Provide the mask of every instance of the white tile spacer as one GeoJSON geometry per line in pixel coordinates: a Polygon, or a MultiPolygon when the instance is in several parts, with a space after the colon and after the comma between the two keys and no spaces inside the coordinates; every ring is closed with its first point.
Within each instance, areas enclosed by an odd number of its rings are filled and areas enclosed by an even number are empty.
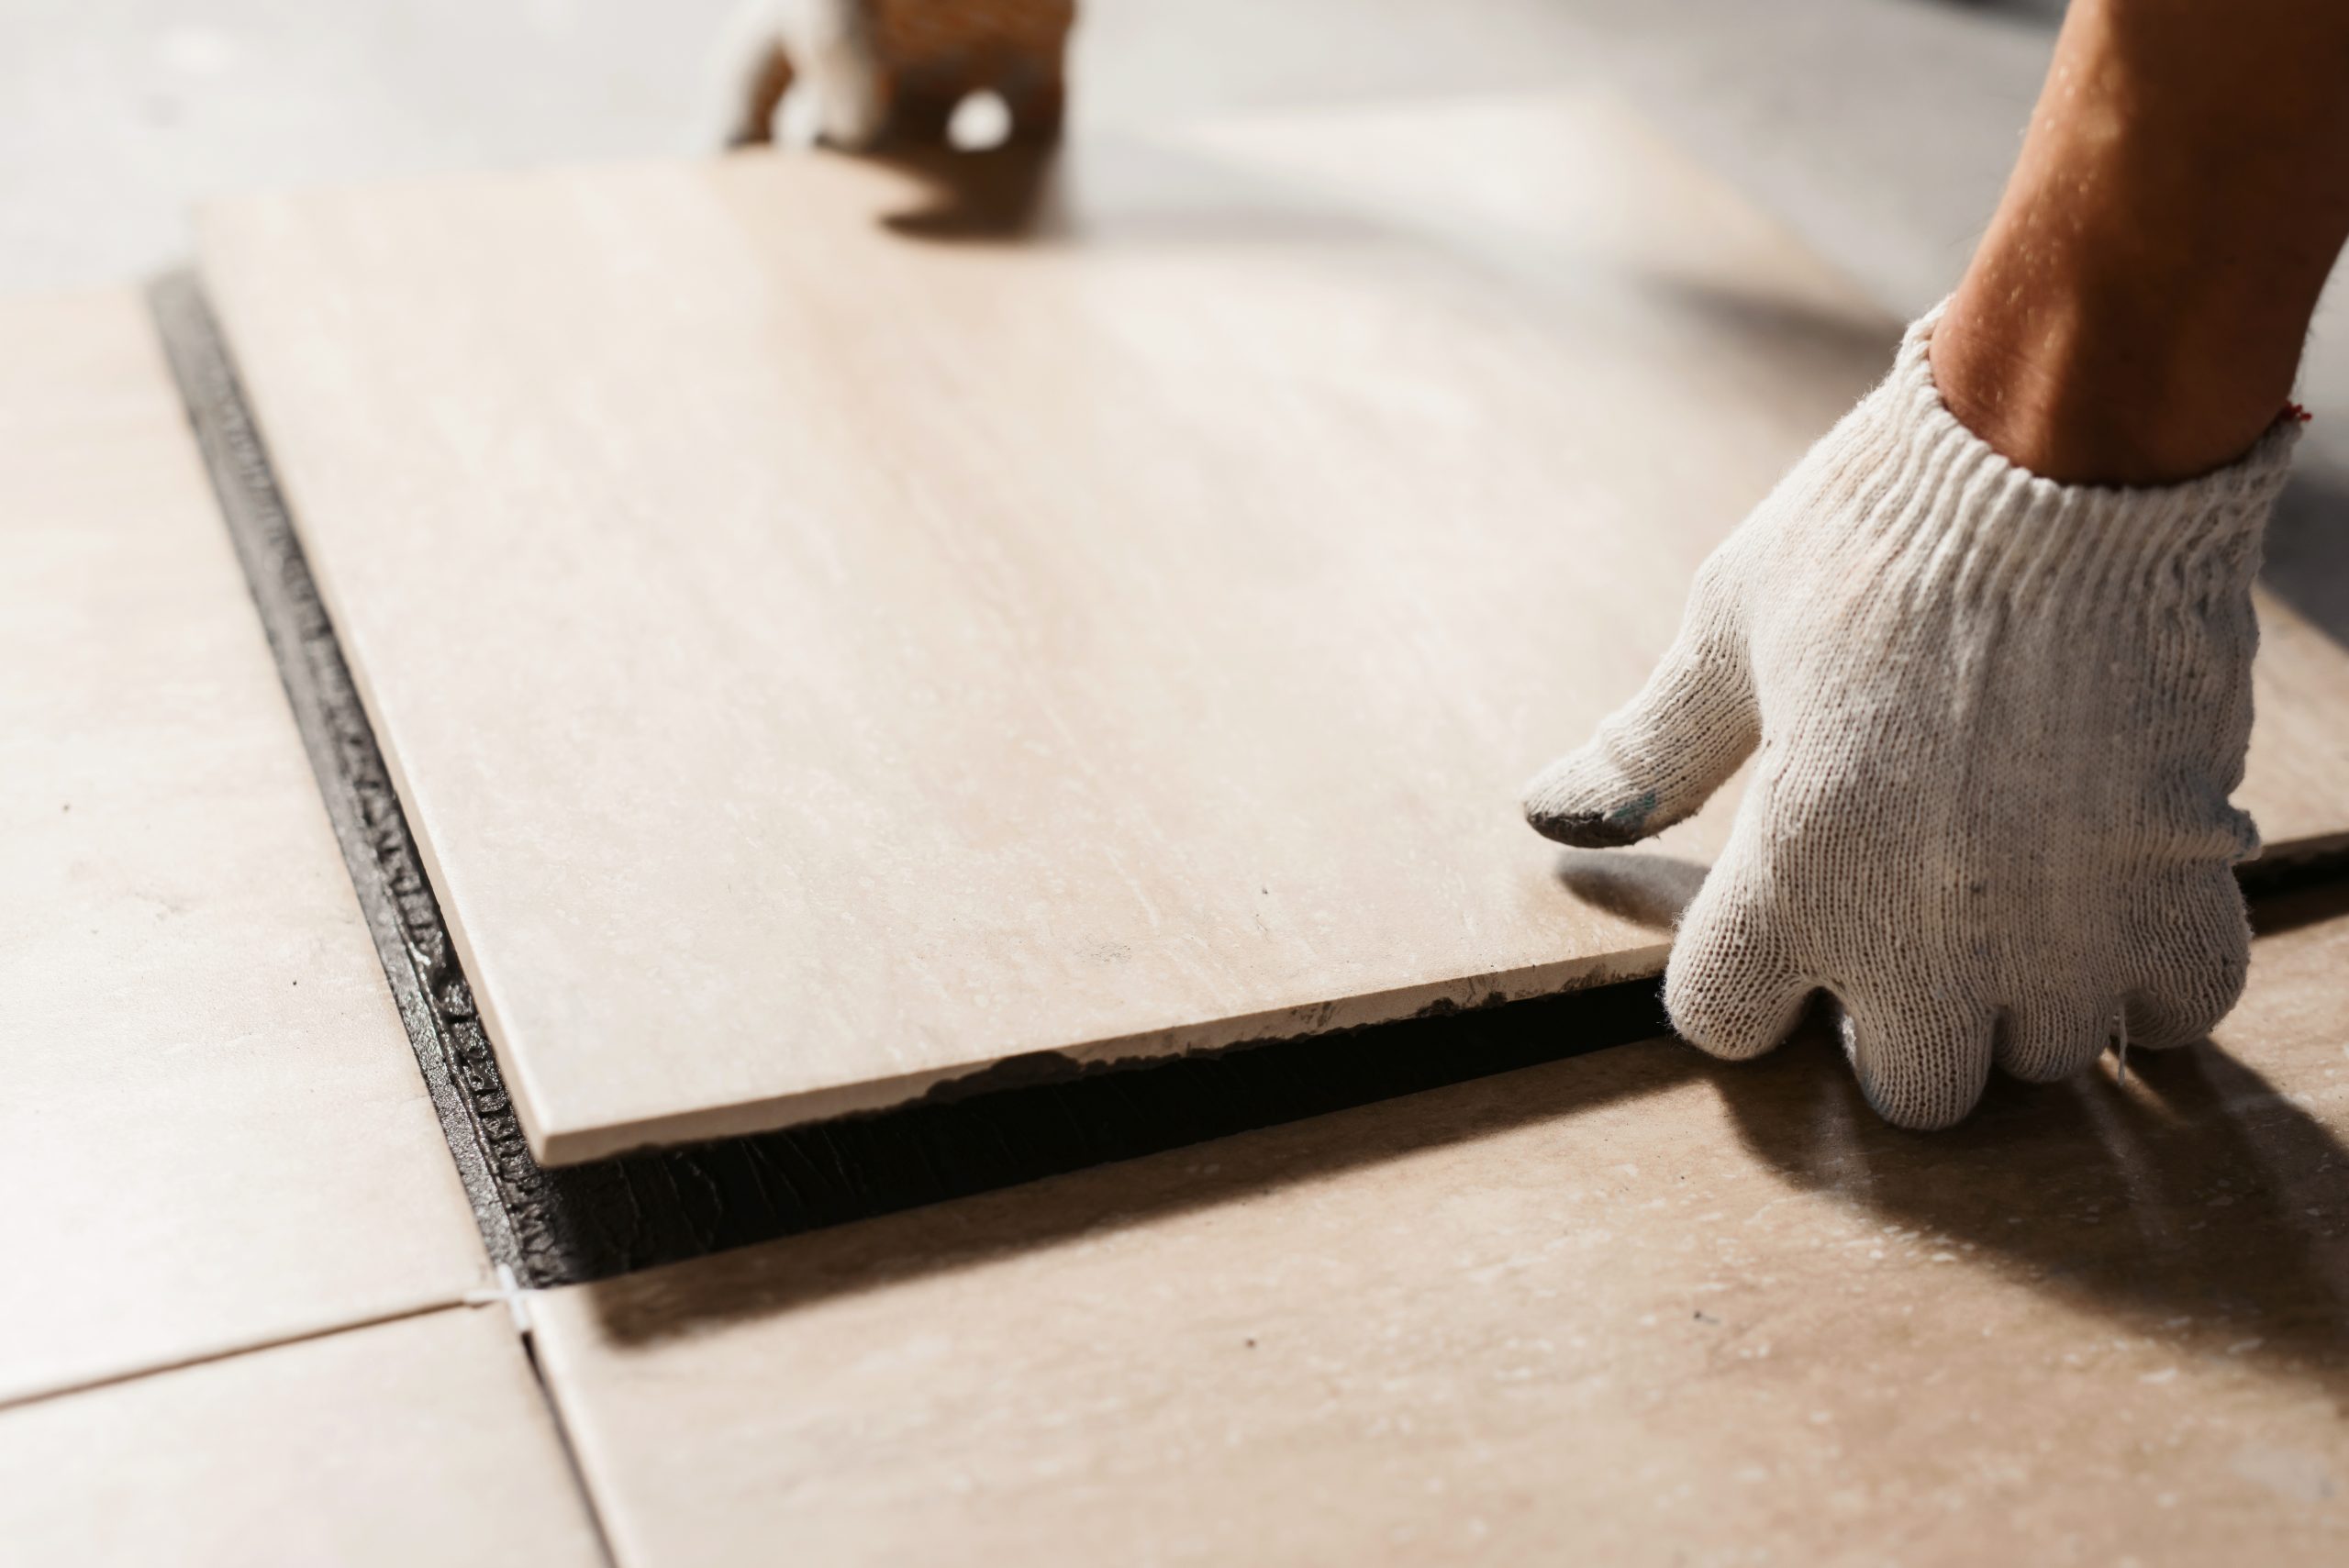
{"type": "Polygon", "coordinates": [[[485,1306],[501,1302],[505,1304],[518,1333],[526,1338],[530,1337],[532,1327],[528,1305],[529,1292],[520,1286],[510,1266],[501,1262],[495,1266],[496,1284],[466,1292],[462,1300],[468,1306],[485,1306]]]}

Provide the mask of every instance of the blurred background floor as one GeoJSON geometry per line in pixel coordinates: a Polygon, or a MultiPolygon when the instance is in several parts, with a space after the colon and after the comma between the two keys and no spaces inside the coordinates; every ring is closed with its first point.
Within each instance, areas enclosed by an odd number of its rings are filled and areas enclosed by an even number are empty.
{"type": "MultiPolygon", "coordinates": [[[[1656,123],[1781,215],[1894,312],[1914,314],[1951,286],[1995,198],[2052,44],[2059,1],[1753,0],[1085,0],[1074,66],[1079,123],[1165,118],[1310,100],[1454,95],[1485,89],[1606,81],[1646,110],[1656,123]]],[[[323,7],[295,0],[12,0],[0,69],[0,290],[123,281],[184,258],[191,205],[230,190],[705,149],[712,145],[719,54],[740,0],[355,0],[323,7]]]]}

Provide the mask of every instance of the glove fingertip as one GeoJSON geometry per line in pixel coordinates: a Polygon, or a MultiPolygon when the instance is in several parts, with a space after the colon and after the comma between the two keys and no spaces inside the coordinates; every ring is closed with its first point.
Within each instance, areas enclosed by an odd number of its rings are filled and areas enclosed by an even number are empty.
{"type": "Polygon", "coordinates": [[[1548,767],[1527,786],[1521,801],[1526,820],[1538,833],[1557,842],[1579,848],[1611,848],[1636,843],[1669,825],[1657,819],[1660,794],[1654,787],[1645,787],[1580,751],[1548,767]]]}

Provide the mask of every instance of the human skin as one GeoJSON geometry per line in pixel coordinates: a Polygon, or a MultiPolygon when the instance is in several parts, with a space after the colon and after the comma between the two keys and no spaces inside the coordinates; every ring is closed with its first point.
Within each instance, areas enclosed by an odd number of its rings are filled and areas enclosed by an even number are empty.
{"type": "Polygon", "coordinates": [[[2349,5],[2336,0],[2075,0],[2005,196],[1931,344],[1933,374],[1948,408],[2001,454],[2028,470],[2065,483],[2145,485],[2171,483],[2216,469],[2243,453],[2286,406],[2318,295],[2349,234],[2349,5]]]}

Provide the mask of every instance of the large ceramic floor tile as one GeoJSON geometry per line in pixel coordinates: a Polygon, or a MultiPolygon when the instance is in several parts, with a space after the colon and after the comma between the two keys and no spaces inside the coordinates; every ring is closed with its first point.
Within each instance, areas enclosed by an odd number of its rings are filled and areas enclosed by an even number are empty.
{"type": "Polygon", "coordinates": [[[250,602],[140,298],[126,291],[0,306],[0,1400],[455,1299],[484,1273],[483,1250],[351,887],[250,602]]]}
{"type": "Polygon", "coordinates": [[[455,1308],[256,1351],[0,1412],[0,1556],[17,1568],[162,1568],[463,1565],[594,1565],[604,1560],[589,1517],[511,1321],[503,1311],[455,1308]]]}
{"type": "Polygon", "coordinates": [[[1539,103],[1262,128],[1253,136],[1081,144],[1032,190],[1033,164],[958,161],[963,190],[873,162],[791,155],[456,181],[228,205],[206,224],[203,269],[536,1150],[555,1162],[882,1105],[1023,1052],[1120,1058],[1307,1030],[1654,968],[1662,936],[1579,899],[1514,809],[1520,780],[1634,686],[1671,628],[1694,561],[1879,367],[1889,331],[1809,258],[1615,113],[1539,103]],[[1450,234],[1397,193],[1312,167],[1360,121],[1432,174],[1470,168],[1553,215],[1546,231],[1450,234]]]}
{"type": "Polygon", "coordinates": [[[2263,939],[2249,998],[2219,1043],[2047,1089],[2000,1081],[1977,1118],[1946,1135],[1901,1134],[1868,1115],[1825,1041],[1731,1067],[1670,1042],[1635,1045],[1201,1148],[552,1295],[536,1307],[540,1356],[621,1562],[629,1567],[760,1562],[781,1538],[807,1563],[1370,1562],[2314,1563],[2348,1552],[2349,1227],[2349,917],[2263,939]]]}
{"type": "MultiPolygon", "coordinates": [[[[1885,364],[1892,327],[1736,198],[1604,106],[1542,98],[1323,115],[1072,149],[1053,172],[967,159],[921,171],[811,155],[477,178],[230,204],[209,217],[203,266],[535,1150],[554,1162],[878,1106],[1029,1051],[1108,1060],[1298,1032],[1655,970],[1664,935],[1583,895],[1514,809],[1521,779],[1632,690],[1675,626],[1693,564],[1885,364]]],[[[1724,820],[1718,807],[1664,847],[1702,856],[1724,820]]]]}

